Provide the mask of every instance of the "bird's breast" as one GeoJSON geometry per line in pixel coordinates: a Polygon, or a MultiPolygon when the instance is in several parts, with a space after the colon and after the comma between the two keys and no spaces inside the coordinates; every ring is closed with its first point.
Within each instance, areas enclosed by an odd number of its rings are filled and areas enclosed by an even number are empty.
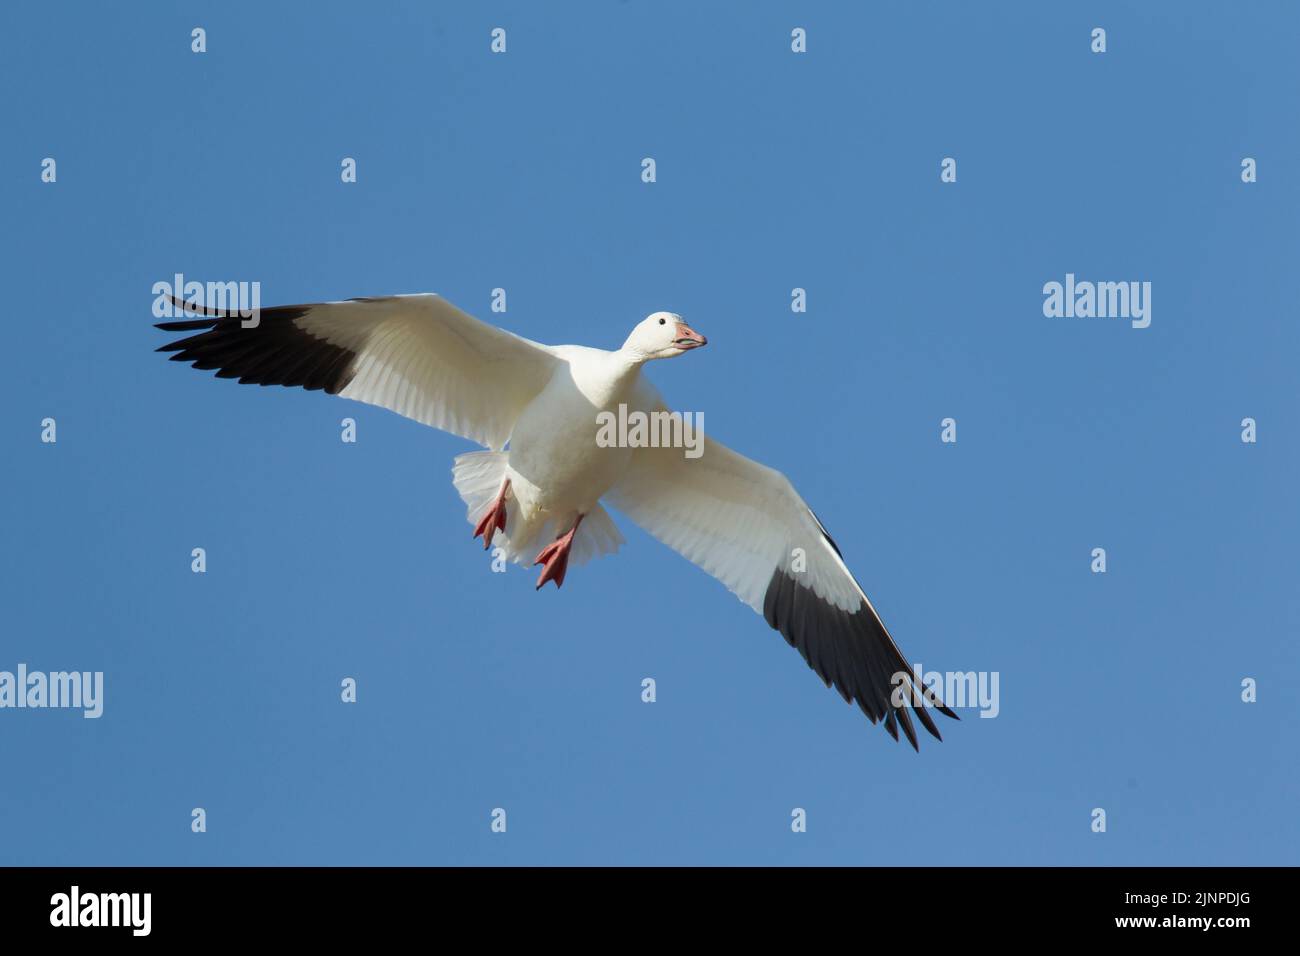
{"type": "Polygon", "coordinates": [[[588,375],[587,380],[566,370],[557,375],[521,415],[510,437],[509,468],[535,489],[533,507],[542,512],[583,511],[592,507],[622,474],[630,460],[632,449],[599,441],[601,412],[616,411],[620,402],[626,402],[626,390],[588,375]]]}

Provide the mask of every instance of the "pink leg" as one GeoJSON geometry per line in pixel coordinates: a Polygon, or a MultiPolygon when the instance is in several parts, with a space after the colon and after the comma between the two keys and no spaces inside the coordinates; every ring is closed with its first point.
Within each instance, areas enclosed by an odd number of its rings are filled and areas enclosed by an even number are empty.
{"type": "Polygon", "coordinates": [[[507,519],[506,498],[510,489],[510,480],[507,478],[493,503],[476,526],[473,537],[483,536],[485,551],[490,548],[492,539],[496,531],[505,529],[507,519]]]}
{"type": "Polygon", "coordinates": [[[540,589],[548,580],[553,581],[558,589],[563,584],[572,543],[575,534],[585,515],[579,514],[572,528],[566,533],[560,536],[538,554],[534,564],[544,564],[535,589],[540,589]]]}

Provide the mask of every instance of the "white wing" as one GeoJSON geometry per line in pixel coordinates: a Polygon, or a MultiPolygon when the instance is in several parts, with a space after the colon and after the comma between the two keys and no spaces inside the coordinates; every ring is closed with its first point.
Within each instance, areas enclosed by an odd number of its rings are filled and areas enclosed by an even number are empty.
{"type": "Polygon", "coordinates": [[[956,717],[927,687],[916,685],[912,671],[821,524],[785,476],[706,437],[700,458],[685,458],[682,448],[639,448],[624,478],[604,498],[658,539],[718,579],[796,647],[813,670],[848,701],[855,701],[872,722],[883,718],[885,728],[897,739],[896,717],[914,748],[918,745],[906,704],[910,705],[931,735],[941,737],[925,707],[956,717]]]}
{"type": "Polygon", "coordinates": [[[262,309],[256,327],[244,328],[239,316],[217,317],[198,309],[206,318],[157,324],[160,329],[198,333],[159,348],[175,353],[170,357],[245,383],[272,384],[318,389],[391,410],[416,421],[457,434],[497,450],[503,447],[520,413],[545,385],[560,361],[549,348],[475,319],[437,295],[425,294],[361,299],[262,309]]]}

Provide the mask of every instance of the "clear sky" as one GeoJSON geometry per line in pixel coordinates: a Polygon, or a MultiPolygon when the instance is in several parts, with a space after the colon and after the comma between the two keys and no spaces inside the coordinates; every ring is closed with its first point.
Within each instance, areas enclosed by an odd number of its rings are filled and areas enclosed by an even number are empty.
{"type": "Polygon", "coordinates": [[[0,13],[5,311],[0,669],[104,671],[104,713],[0,709],[0,864],[181,864],[1295,864],[1297,860],[1298,470],[1296,262],[1300,249],[1299,13],[1293,3],[914,4],[628,3],[7,4],[0,13]],[[237,386],[155,355],[151,285],[174,275],[261,282],[263,305],[431,290],[484,318],[541,341],[616,347],[649,311],[680,311],[711,345],[649,372],[675,408],[704,412],[707,433],[788,474],[828,528],[907,655],[928,670],[998,673],[999,716],[969,708],[913,754],[825,688],[780,636],[712,579],[623,520],[624,551],[571,572],[563,589],[534,593],[535,570],[493,574],[449,479],[452,458],[472,445],[372,407],[298,390],[237,386]],[[1044,283],[1081,280],[1151,282],[1151,322],[1044,316],[1044,283]],[[207,29],[207,53],[190,52],[193,27],[207,29]],[[339,700],[343,677],[358,681],[356,704],[339,700]],[[357,183],[340,182],[343,157],[357,160],[357,183]],[[490,52],[492,28],[506,29],[507,53],[490,52]],[[807,53],[791,52],[792,28],[807,29],[807,53]],[[345,416],[357,420],[357,443],[339,441],[345,416]],[[207,833],[190,832],[194,807],[207,810],[207,833]],[[193,548],[206,548],[207,573],[191,573],[193,548]],[[957,160],[957,182],[940,182],[943,158],[957,160]],[[940,442],[940,420],[952,417],[958,442],[940,442]],[[791,289],[806,289],[807,312],[791,312],[791,289]],[[507,313],[489,312],[496,287],[507,290],[507,313]],[[507,833],[489,831],[496,807],[507,810],[507,833]],[[791,832],[792,809],[807,811],[807,833],[791,832]],[[57,420],[57,443],[40,441],[44,418],[57,420]],[[1256,159],[1258,182],[1242,183],[1243,158],[1256,159]],[[1096,26],[1107,29],[1107,52],[1090,52],[1096,26]],[[57,182],[41,182],[43,158],[56,159],[57,182]]]}

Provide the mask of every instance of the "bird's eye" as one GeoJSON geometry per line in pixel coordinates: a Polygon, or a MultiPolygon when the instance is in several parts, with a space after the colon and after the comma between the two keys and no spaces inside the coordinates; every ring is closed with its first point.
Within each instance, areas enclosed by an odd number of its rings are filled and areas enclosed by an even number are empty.
{"type": "Polygon", "coordinates": [[[666,319],[662,318],[659,319],[659,324],[662,325],[666,324],[666,319]]]}

